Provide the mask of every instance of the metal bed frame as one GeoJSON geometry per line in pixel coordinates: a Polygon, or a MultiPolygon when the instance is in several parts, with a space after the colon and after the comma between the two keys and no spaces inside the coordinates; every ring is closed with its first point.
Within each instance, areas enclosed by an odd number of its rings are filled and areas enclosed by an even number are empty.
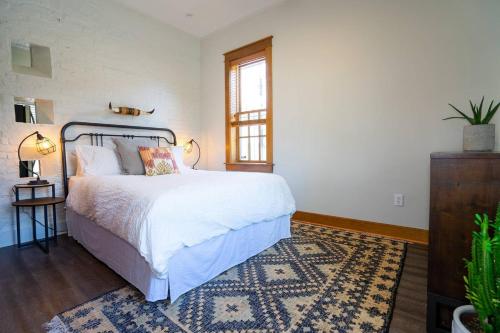
{"type": "Polygon", "coordinates": [[[140,138],[148,138],[152,140],[156,140],[159,147],[162,140],[171,145],[176,145],[177,141],[175,133],[170,128],[162,128],[115,124],[84,122],[76,121],[67,123],[61,128],[61,142],[62,164],[64,191],[66,197],[68,194],[67,159],[66,154],[66,144],[74,142],[83,137],[90,137],[91,145],[99,146],[103,146],[103,137],[120,137],[129,139],[140,138]],[[98,132],[93,132],[81,133],[72,138],[67,138],[66,131],[71,126],[97,127],[110,128],[118,128],[130,130],[148,130],[168,133],[171,138],[170,139],[164,136],[152,135],[151,136],[145,135],[137,135],[128,133],[124,134],[114,134],[98,132]]]}

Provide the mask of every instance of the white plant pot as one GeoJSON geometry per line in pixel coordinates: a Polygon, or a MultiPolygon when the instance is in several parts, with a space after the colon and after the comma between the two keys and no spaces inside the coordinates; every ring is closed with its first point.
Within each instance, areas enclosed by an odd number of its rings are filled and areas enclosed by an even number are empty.
{"type": "Polygon", "coordinates": [[[460,319],[463,314],[471,313],[475,313],[475,311],[473,305],[464,305],[455,309],[453,313],[452,329],[452,333],[470,333],[470,331],[462,324],[461,319],[460,319]]]}
{"type": "Polygon", "coordinates": [[[468,125],[464,127],[463,132],[463,151],[491,151],[494,149],[495,141],[495,124],[484,124],[480,125],[468,125]]]}

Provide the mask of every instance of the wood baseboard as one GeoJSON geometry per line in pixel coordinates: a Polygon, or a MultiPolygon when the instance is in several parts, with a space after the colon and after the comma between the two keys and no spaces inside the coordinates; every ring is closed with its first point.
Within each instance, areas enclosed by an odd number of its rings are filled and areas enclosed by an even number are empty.
{"type": "Polygon", "coordinates": [[[349,218],[326,215],[301,211],[297,211],[292,217],[293,220],[301,221],[316,224],[333,227],[341,229],[364,232],[371,234],[379,235],[394,239],[402,240],[416,244],[428,245],[428,230],[386,224],[375,222],[359,220],[349,218]]]}

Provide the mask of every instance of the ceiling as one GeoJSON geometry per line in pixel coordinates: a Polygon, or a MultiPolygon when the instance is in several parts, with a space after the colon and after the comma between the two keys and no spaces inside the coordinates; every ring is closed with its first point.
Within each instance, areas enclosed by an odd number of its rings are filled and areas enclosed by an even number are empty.
{"type": "Polygon", "coordinates": [[[198,37],[203,37],[215,31],[225,27],[241,19],[266,8],[285,1],[286,0],[143,0],[139,1],[135,0],[115,0],[115,1],[144,14],[153,17],[184,31],[198,37]]]}

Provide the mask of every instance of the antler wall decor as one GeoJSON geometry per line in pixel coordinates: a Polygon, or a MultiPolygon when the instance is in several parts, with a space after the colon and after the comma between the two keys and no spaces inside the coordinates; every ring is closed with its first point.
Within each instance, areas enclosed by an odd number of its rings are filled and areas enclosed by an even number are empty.
{"type": "Polygon", "coordinates": [[[125,107],[122,106],[118,107],[112,107],[111,101],[109,104],[109,109],[118,114],[127,115],[138,116],[142,114],[149,114],[149,115],[154,113],[155,109],[154,109],[150,111],[143,111],[139,109],[135,108],[125,107]]]}

